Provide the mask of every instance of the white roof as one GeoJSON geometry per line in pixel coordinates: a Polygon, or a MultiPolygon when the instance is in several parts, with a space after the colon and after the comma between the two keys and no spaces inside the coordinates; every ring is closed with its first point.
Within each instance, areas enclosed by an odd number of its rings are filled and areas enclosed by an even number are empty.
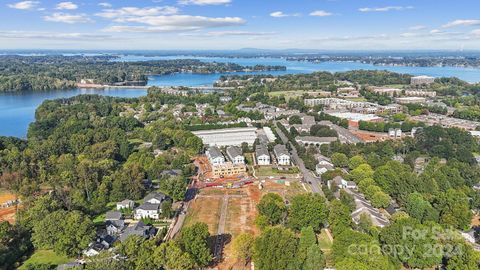
{"type": "Polygon", "coordinates": [[[327,114],[334,116],[344,119],[346,119],[354,121],[367,121],[381,119],[381,117],[379,117],[373,114],[363,114],[359,113],[343,112],[331,112],[327,114]]]}

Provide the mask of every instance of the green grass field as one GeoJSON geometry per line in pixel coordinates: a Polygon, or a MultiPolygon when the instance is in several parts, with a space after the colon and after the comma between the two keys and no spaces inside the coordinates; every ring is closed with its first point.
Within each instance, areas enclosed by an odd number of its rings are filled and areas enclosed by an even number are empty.
{"type": "Polygon", "coordinates": [[[57,265],[66,263],[73,260],[65,256],[61,255],[57,255],[54,251],[50,250],[36,250],[28,260],[23,263],[18,269],[23,270],[27,269],[28,265],[33,264],[46,264],[57,265]]]}

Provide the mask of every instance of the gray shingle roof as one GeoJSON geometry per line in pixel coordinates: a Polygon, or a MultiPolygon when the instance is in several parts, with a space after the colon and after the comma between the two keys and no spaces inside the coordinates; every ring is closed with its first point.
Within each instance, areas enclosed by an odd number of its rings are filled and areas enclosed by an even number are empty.
{"type": "Polygon", "coordinates": [[[105,215],[105,220],[120,220],[122,217],[122,213],[118,211],[108,211],[105,215]]]}
{"type": "Polygon", "coordinates": [[[277,157],[281,155],[288,155],[289,157],[289,153],[285,146],[285,145],[278,144],[274,146],[274,152],[277,157]]]}
{"type": "Polygon", "coordinates": [[[167,197],[165,194],[158,192],[153,192],[149,194],[144,198],[144,202],[146,202],[153,198],[154,198],[160,201],[164,201],[167,197]]]}
{"type": "Polygon", "coordinates": [[[242,151],[240,147],[236,146],[228,146],[226,150],[227,154],[229,157],[229,158],[233,160],[234,158],[238,156],[242,156],[242,151]]]}
{"type": "Polygon", "coordinates": [[[255,152],[257,157],[262,156],[260,155],[265,155],[269,156],[269,153],[267,147],[263,145],[257,145],[256,148],[255,152]]]}
{"type": "Polygon", "coordinates": [[[137,209],[148,210],[158,210],[160,205],[158,204],[154,204],[146,202],[147,203],[144,203],[138,207],[137,208],[137,209]]]}
{"type": "Polygon", "coordinates": [[[223,155],[219,149],[218,147],[212,146],[214,147],[209,147],[208,150],[209,156],[213,159],[217,158],[218,157],[223,157],[223,155]]]}

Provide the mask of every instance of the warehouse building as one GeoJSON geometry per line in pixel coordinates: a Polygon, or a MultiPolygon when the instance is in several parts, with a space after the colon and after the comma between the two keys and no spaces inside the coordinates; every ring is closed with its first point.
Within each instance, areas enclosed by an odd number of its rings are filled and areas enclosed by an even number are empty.
{"type": "Polygon", "coordinates": [[[233,128],[210,130],[194,131],[193,134],[202,139],[203,143],[210,146],[239,146],[245,142],[252,146],[257,137],[256,132],[256,128],[252,127],[244,127],[242,128],[233,128]]]}

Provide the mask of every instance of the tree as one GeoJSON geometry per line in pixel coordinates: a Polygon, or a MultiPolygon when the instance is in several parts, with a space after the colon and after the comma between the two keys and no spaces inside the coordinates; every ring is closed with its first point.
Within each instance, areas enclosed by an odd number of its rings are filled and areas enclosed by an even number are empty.
{"type": "Polygon", "coordinates": [[[195,263],[196,267],[204,267],[208,265],[213,259],[212,255],[208,246],[208,241],[210,234],[208,230],[208,226],[204,223],[196,223],[188,227],[184,228],[182,231],[180,241],[181,246],[186,252],[190,254],[195,263]]]}
{"type": "Polygon", "coordinates": [[[336,269],[343,270],[359,269],[366,270],[375,270],[380,269],[393,270],[395,268],[389,260],[388,257],[379,252],[380,248],[380,245],[372,236],[349,229],[336,236],[335,240],[332,247],[332,253],[335,263],[336,269]]]}
{"type": "Polygon", "coordinates": [[[439,213],[436,209],[434,209],[428,201],[426,201],[420,193],[413,193],[408,196],[405,206],[405,211],[412,217],[418,219],[422,224],[428,221],[432,221],[437,222],[439,213]]]}
{"type": "Polygon", "coordinates": [[[296,262],[295,258],[297,247],[297,240],[293,232],[288,229],[279,226],[267,228],[255,241],[254,246],[254,251],[253,260],[255,264],[255,268],[261,270],[274,270],[283,269],[292,270],[296,269],[296,262]]]}
{"type": "Polygon", "coordinates": [[[179,201],[184,200],[187,189],[187,183],[186,179],[182,176],[175,176],[173,177],[169,177],[165,179],[162,179],[160,183],[160,190],[174,199],[174,200],[179,201]]]}
{"type": "Polygon", "coordinates": [[[166,201],[162,203],[161,208],[161,212],[163,217],[166,218],[171,218],[173,213],[172,212],[172,202],[170,201],[166,201]]]}
{"type": "Polygon", "coordinates": [[[352,157],[351,157],[348,162],[348,166],[350,170],[352,170],[356,168],[360,165],[366,163],[365,159],[361,155],[357,155],[352,157]]]}
{"type": "Polygon", "coordinates": [[[312,244],[308,249],[306,255],[306,257],[301,269],[306,270],[317,270],[324,269],[326,264],[326,261],[325,256],[320,248],[321,247],[317,244],[312,244]]]}
{"type": "Polygon", "coordinates": [[[352,223],[352,219],[348,207],[338,200],[334,200],[330,205],[330,209],[328,219],[329,226],[331,230],[334,235],[338,235],[347,230],[351,228],[352,223]]]}
{"type": "Polygon", "coordinates": [[[340,196],[339,198],[342,203],[347,206],[350,212],[353,212],[356,208],[356,204],[354,199],[352,195],[347,192],[343,189],[341,189],[340,192],[340,196]]]}
{"type": "Polygon", "coordinates": [[[181,247],[177,241],[171,240],[163,243],[155,249],[154,254],[154,261],[157,267],[170,270],[185,270],[194,269],[197,263],[192,257],[192,255],[184,251],[181,247]]]}
{"type": "Polygon", "coordinates": [[[115,258],[113,253],[104,251],[98,255],[88,259],[88,261],[85,265],[85,270],[127,270],[132,269],[131,263],[127,260],[120,258],[115,258]]]}
{"type": "Polygon", "coordinates": [[[232,251],[236,260],[238,261],[245,262],[249,262],[251,259],[253,255],[253,248],[255,240],[254,236],[251,234],[247,233],[243,233],[234,238],[232,245],[232,251]]]}
{"type": "Polygon", "coordinates": [[[369,178],[372,178],[374,172],[370,165],[366,164],[362,164],[350,172],[350,178],[357,183],[358,183],[362,180],[369,178]]]}
{"type": "Polygon", "coordinates": [[[386,208],[390,205],[391,201],[391,200],[390,196],[382,191],[377,191],[379,192],[374,193],[371,199],[372,206],[379,208],[386,208]]]}
{"type": "Polygon", "coordinates": [[[438,242],[436,237],[431,229],[431,226],[422,225],[417,220],[410,218],[406,219],[401,219],[391,224],[382,231],[380,235],[381,242],[390,249],[392,256],[399,260],[405,265],[412,268],[424,268],[436,266],[441,263],[443,255],[444,254],[436,251],[444,249],[438,242]],[[418,232],[425,233],[418,237],[418,232]],[[409,252],[404,251],[409,250],[409,252]]]}
{"type": "Polygon", "coordinates": [[[348,163],[348,159],[346,155],[342,153],[333,153],[331,157],[331,160],[334,166],[336,167],[340,167],[342,168],[347,167],[348,163]]]}
{"type": "Polygon", "coordinates": [[[301,120],[300,116],[296,115],[293,115],[289,117],[289,124],[291,125],[298,124],[302,124],[302,118],[301,120]]]}
{"type": "Polygon", "coordinates": [[[20,261],[32,248],[32,245],[29,238],[29,233],[23,228],[21,226],[9,224],[6,220],[0,223],[0,264],[7,270],[11,270],[16,269],[16,263],[20,261]]]}
{"type": "Polygon", "coordinates": [[[94,225],[90,219],[79,211],[72,211],[68,212],[63,210],[59,210],[49,214],[43,219],[35,224],[34,225],[32,235],[32,240],[36,248],[41,248],[52,249],[60,254],[72,256],[78,255],[91,242],[95,235],[94,225]]]}
{"type": "Polygon", "coordinates": [[[475,270],[480,268],[480,252],[476,251],[469,245],[464,242],[459,242],[457,243],[449,243],[451,248],[446,251],[446,270],[475,270]]]}
{"type": "Polygon", "coordinates": [[[266,217],[270,225],[275,225],[281,223],[285,217],[286,211],[287,210],[283,199],[281,196],[275,193],[268,193],[262,197],[260,201],[257,205],[257,207],[259,214],[266,217]]]}
{"type": "Polygon", "coordinates": [[[439,194],[434,203],[436,209],[439,210],[440,218],[440,223],[447,225],[452,226],[459,229],[464,229],[468,228],[472,217],[472,213],[469,208],[469,200],[467,196],[461,191],[453,189],[449,189],[447,192],[439,194]]]}
{"type": "Polygon", "coordinates": [[[297,255],[296,257],[298,262],[297,263],[298,268],[303,268],[303,266],[307,257],[308,250],[312,245],[316,245],[317,243],[317,239],[312,227],[305,227],[301,229],[298,247],[297,250],[297,255]]]}
{"type": "Polygon", "coordinates": [[[289,208],[288,225],[291,228],[296,231],[299,231],[303,228],[308,226],[312,227],[314,231],[319,232],[326,222],[328,215],[328,210],[326,205],[325,198],[317,194],[308,193],[304,194],[295,195],[291,200],[291,204],[289,208]]]}

